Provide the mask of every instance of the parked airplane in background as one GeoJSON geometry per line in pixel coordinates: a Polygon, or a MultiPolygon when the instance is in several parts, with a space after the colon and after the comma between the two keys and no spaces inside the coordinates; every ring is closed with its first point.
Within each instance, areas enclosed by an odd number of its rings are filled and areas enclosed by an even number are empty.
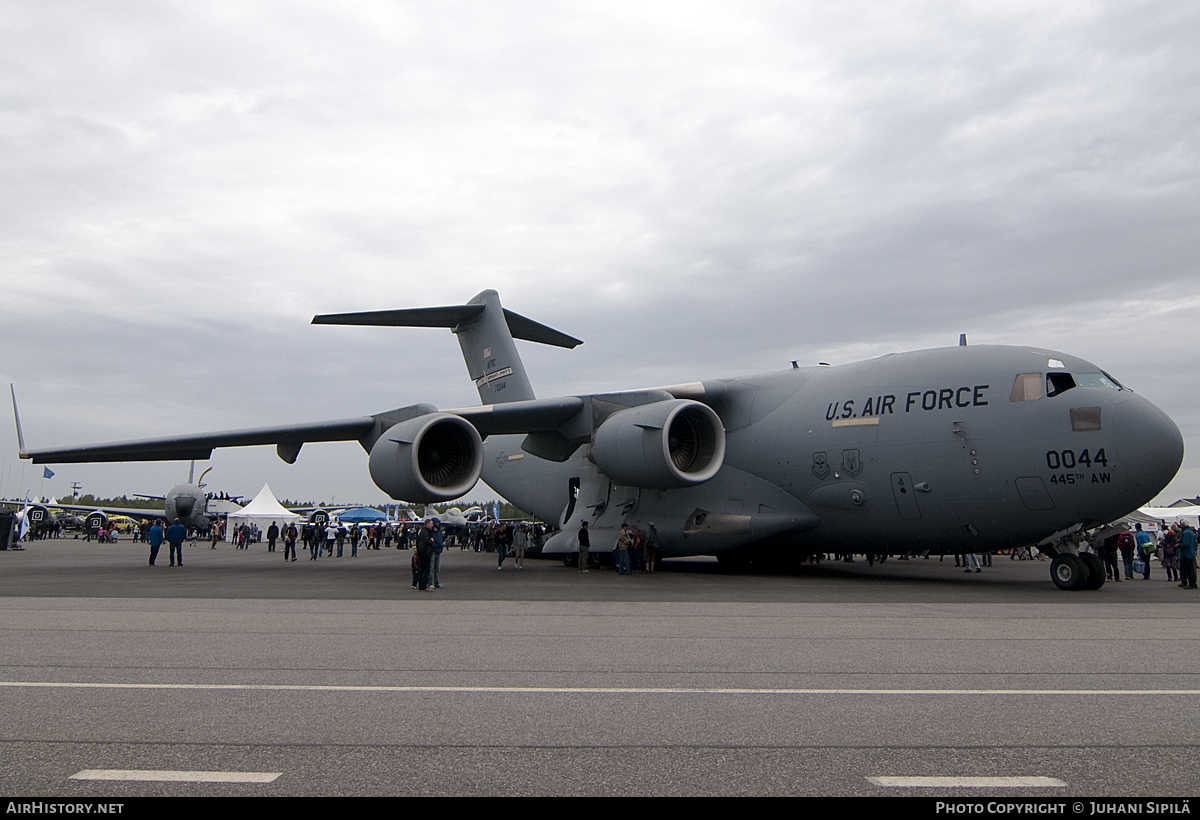
{"type": "MultiPolygon", "coordinates": [[[[138,496],[163,500],[163,510],[145,508],[123,508],[112,506],[78,505],[53,501],[39,503],[3,502],[8,506],[21,506],[25,508],[19,515],[27,515],[29,527],[37,527],[52,520],[54,510],[62,510],[88,513],[83,521],[84,529],[93,532],[108,525],[109,516],[124,516],[135,519],[163,519],[169,524],[178,522],[203,531],[209,529],[210,519],[207,510],[207,495],[203,490],[203,473],[199,483],[193,483],[194,462],[186,482],[175,486],[164,496],[138,496]]],[[[15,416],[17,421],[19,447],[23,448],[23,434],[20,427],[19,416],[15,416]]],[[[14,394],[14,414],[16,414],[15,392],[14,394]]]]}
{"type": "MultiPolygon", "coordinates": [[[[83,520],[84,529],[94,531],[107,525],[110,516],[123,516],[135,519],[163,519],[170,523],[178,521],[186,526],[204,530],[209,527],[210,519],[206,513],[206,495],[198,485],[188,483],[174,486],[163,498],[164,506],[161,510],[150,508],[123,508],[111,506],[80,505],[53,501],[27,504],[30,527],[34,527],[52,520],[54,510],[63,510],[88,514],[83,520]]],[[[21,502],[3,502],[8,506],[17,506],[21,502]]]]}
{"type": "Polygon", "coordinates": [[[208,458],[213,447],[275,444],[280,457],[292,464],[305,441],[358,440],[368,453],[371,478],[393,498],[426,503],[458,498],[481,478],[516,505],[563,529],[544,546],[547,553],[576,552],[576,531],[589,521],[593,550],[612,543],[621,524],[656,525],[661,556],[708,554],[735,561],[784,558],[826,552],[973,554],[1035,543],[1052,556],[1051,577],[1062,589],[1099,588],[1105,575],[1094,555],[1077,552],[1079,530],[1114,520],[1151,500],[1173,478],[1183,459],[1183,438],[1171,418],[1087,360],[1034,347],[961,346],[896,354],[842,366],[799,367],[768,374],[602,394],[536,399],[513,338],[572,348],[580,341],[503,308],[490,289],[459,306],[316,316],[314,324],[447,327],[456,334],[483,406],[442,411],[427,403],[339,421],[53,449],[21,450],[21,457],[40,463],[208,458]]]}
{"type": "Polygon", "coordinates": [[[426,507],[424,516],[421,520],[437,517],[443,526],[461,527],[465,528],[468,524],[477,522],[486,518],[482,508],[476,505],[469,508],[465,511],[458,507],[452,506],[440,513],[430,505],[426,507]]]}

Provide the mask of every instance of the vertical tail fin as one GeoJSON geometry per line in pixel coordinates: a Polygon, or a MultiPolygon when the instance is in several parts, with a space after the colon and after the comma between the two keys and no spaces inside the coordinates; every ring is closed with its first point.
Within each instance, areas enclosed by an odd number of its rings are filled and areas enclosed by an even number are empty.
{"type": "Polygon", "coordinates": [[[483,404],[490,404],[533,399],[535,395],[517,348],[496,290],[485,290],[469,301],[467,305],[481,305],[483,309],[476,317],[457,326],[452,330],[457,336],[470,377],[474,380],[483,404]]]}
{"type": "Polygon", "coordinates": [[[475,381],[483,405],[532,399],[536,397],[514,342],[514,338],[568,348],[582,344],[579,340],[503,308],[496,290],[484,290],[465,305],[401,310],[318,315],[312,321],[317,324],[429,327],[448,327],[457,335],[470,376],[475,381]]]}

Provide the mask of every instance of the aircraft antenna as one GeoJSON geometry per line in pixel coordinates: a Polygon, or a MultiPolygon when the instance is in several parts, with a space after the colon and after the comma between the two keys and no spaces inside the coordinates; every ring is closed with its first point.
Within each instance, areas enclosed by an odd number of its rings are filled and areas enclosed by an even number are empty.
{"type": "Polygon", "coordinates": [[[967,346],[967,335],[964,333],[960,333],[959,346],[967,346]]]}

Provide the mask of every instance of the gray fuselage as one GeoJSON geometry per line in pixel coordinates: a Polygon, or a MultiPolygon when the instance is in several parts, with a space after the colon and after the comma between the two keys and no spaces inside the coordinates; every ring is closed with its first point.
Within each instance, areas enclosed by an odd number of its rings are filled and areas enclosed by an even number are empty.
{"type": "Polygon", "coordinates": [[[585,444],[565,463],[547,462],[521,450],[522,436],[497,436],[487,439],[482,479],[518,506],[569,531],[586,518],[596,531],[614,530],[621,523],[656,524],[661,555],[722,554],[752,546],[781,548],[802,553],[929,550],[938,553],[996,550],[1034,543],[1074,525],[1091,526],[1111,521],[1148,502],[1172,479],[1182,460],[1182,437],[1173,422],[1153,404],[1119,385],[1090,362],[1053,351],[1018,347],[962,346],[891,355],[842,366],[806,368],[692,385],[692,396],[715,409],[727,432],[724,466],[713,480],[687,489],[652,490],[615,486],[598,473],[585,444]]]}

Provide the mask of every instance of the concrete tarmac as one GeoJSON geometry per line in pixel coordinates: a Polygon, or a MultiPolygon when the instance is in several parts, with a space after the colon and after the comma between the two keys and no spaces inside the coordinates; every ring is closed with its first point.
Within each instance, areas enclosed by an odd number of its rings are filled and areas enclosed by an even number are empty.
{"type": "Polygon", "coordinates": [[[51,541],[0,554],[0,786],[6,794],[76,798],[160,795],[906,795],[983,798],[1176,797],[1199,794],[1200,597],[1171,584],[1156,564],[1152,580],[1111,583],[1096,592],[1061,593],[1049,580],[1049,563],[996,557],[992,568],[969,574],[935,558],[877,564],[828,562],[786,575],[724,575],[711,560],[673,561],[655,575],[583,574],[546,559],[497,571],[495,555],[445,551],[442,590],[413,592],[408,552],[382,551],[285,563],[280,552],[185,546],[183,567],[147,566],[144,545],[51,541]],[[881,786],[886,777],[1045,778],[1030,785],[881,786]]]}

